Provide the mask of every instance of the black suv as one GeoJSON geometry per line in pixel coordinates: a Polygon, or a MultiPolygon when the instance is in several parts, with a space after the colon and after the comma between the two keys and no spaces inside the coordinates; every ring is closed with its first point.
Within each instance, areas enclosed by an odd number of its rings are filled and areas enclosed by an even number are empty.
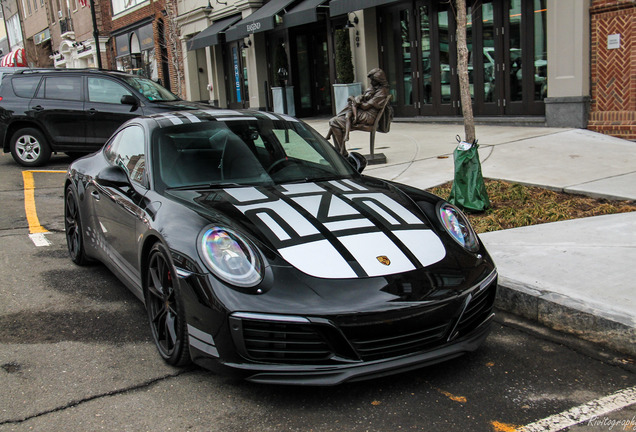
{"type": "Polygon", "coordinates": [[[71,155],[86,153],[99,149],[116,129],[124,122],[132,117],[168,111],[195,109],[211,109],[211,105],[184,101],[153,81],[145,78],[120,72],[91,69],[30,69],[3,76],[0,88],[0,139],[5,153],[10,151],[16,162],[24,166],[37,166],[45,164],[53,152],[64,152],[71,155]]]}

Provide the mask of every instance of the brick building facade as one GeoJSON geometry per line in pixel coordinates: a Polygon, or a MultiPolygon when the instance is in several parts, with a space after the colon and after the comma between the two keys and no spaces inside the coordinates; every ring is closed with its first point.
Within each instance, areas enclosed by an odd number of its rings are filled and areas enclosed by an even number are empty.
{"type": "Polygon", "coordinates": [[[112,16],[112,20],[105,20],[100,27],[101,31],[112,36],[108,49],[108,62],[106,68],[124,70],[134,73],[140,66],[135,58],[134,47],[135,43],[134,38],[139,37],[140,50],[149,52],[153,59],[149,59],[147,55],[140,60],[146,68],[149,61],[153,62],[150,73],[146,72],[149,78],[158,79],[166,87],[175,93],[184,96],[180,90],[183,85],[183,66],[177,61],[171,60],[180,58],[180,52],[181,45],[176,28],[173,23],[175,14],[173,1],[158,0],[149,2],[142,2],[137,7],[129,8],[123,11],[112,11],[111,7],[113,3],[109,0],[100,0],[101,6],[112,16]],[[131,56],[132,62],[122,61],[122,57],[126,57],[126,53],[131,56]],[[170,43],[173,39],[179,42],[170,43]],[[131,44],[127,47],[122,45],[131,44]]]}
{"type": "Polygon", "coordinates": [[[636,139],[636,0],[594,0],[590,8],[591,26],[591,98],[590,116],[588,127],[591,130],[631,140],[636,139]]]}

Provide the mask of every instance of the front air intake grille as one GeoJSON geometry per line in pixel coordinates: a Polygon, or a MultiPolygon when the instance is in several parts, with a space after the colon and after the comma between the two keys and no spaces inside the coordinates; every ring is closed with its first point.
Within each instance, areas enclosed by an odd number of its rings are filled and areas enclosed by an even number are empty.
{"type": "MultiPolygon", "coordinates": [[[[405,333],[399,331],[394,334],[374,335],[374,337],[356,339],[351,341],[355,349],[363,360],[374,360],[384,358],[388,358],[420,351],[440,342],[443,338],[448,328],[448,323],[442,323],[436,326],[420,329],[405,333]]],[[[369,337],[373,334],[371,330],[369,337]]]]}
{"type": "Polygon", "coordinates": [[[483,322],[492,314],[496,293],[496,280],[487,287],[473,297],[469,302],[457,325],[457,330],[461,336],[469,333],[483,322]]]}
{"type": "Polygon", "coordinates": [[[287,323],[252,320],[242,320],[243,339],[247,355],[251,359],[264,362],[305,363],[316,363],[329,359],[332,355],[331,351],[322,337],[308,324],[287,323]]]}
{"type": "Polygon", "coordinates": [[[395,311],[375,314],[353,320],[343,321],[337,323],[361,359],[367,361],[394,357],[413,353],[442,344],[451,324],[450,313],[452,306],[444,306],[416,308],[410,311],[395,311]]]}

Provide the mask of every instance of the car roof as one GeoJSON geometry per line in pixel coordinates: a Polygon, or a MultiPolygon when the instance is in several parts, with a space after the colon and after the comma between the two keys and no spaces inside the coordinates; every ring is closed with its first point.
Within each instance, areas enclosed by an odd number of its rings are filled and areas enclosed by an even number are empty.
{"type": "Polygon", "coordinates": [[[153,114],[137,118],[138,121],[146,119],[155,121],[159,128],[168,127],[185,124],[192,124],[211,121],[255,120],[265,118],[272,120],[278,120],[296,122],[300,121],[287,115],[256,110],[242,109],[237,110],[220,108],[211,108],[209,109],[176,111],[153,114]]]}

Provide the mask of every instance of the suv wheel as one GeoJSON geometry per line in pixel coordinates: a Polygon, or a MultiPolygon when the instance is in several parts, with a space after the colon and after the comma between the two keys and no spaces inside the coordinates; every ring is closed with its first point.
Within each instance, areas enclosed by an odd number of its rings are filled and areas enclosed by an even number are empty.
{"type": "Polygon", "coordinates": [[[44,164],[50,159],[51,153],[51,149],[44,136],[39,130],[32,128],[25,128],[17,131],[12,137],[10,145],[11,153],[14,159],[18,164],[29,167],[34,166],[39,166],[44,164]]]}

